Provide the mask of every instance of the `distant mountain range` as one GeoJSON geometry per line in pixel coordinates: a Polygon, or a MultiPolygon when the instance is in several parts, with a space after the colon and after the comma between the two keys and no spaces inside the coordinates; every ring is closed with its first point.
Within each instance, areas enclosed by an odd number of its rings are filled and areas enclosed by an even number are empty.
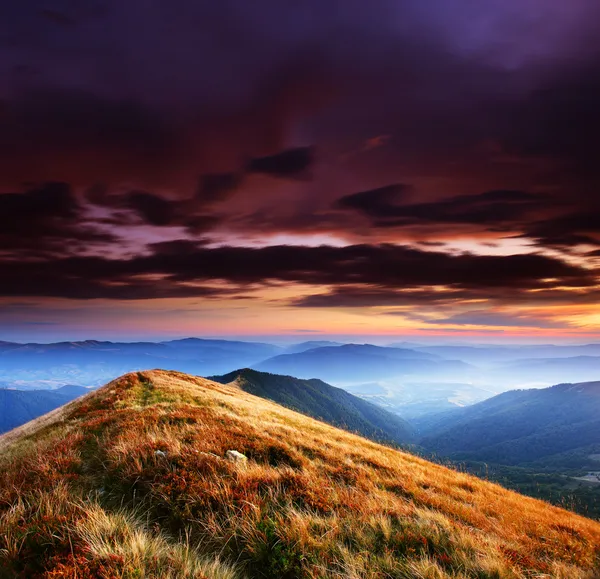
{"type": "Polygon", "coordinates": [[[225,384],[233,383],[246,392],[281,404],[291,409],[342,428],[359,433],[371,439],[403,443],[411,442],[412,436],[412,427],[398,416],[348,393],[344,390],[332,386],[318,379],[303,380],[289,376],[271,374],[243,368],[223,376],[213,376],[208,379],[225,384]]]}
{"type": "Polygon", "coordinates": [[[240,367],[251,367],[261,371],[288,374],[304,378],[317,378],[340,385],[378,382],[382,380],[413,378],[418,382],[454,382],[497,391],[532,385],[548,386],[559,380],[581,382],[596,379],[600,370],[600,344],[569,346],[540,345],[536,346],[427,346],[410,343],[399,343],[392,346],[376,346],[368,344],[345,344],[324,340],[303,342],[285,347],[259,342],[188,338],[159,342],[114,342],[91,340],[45,344],[0,342],[0,385],[47,389],[49,383],[60,385],[66,383],[94,386],[129,371],[157,368],[171,369],[200,375],[223,374],[240,367]]]}
{"type": "Polygon", "coordinates": [[[329,341],[324,340],[322,341],[308,341],[297,344],[292,345],[285,348],[285,354],[291,354],[300,353],[305,351],[314,349],[318,348],[343,346],[344,344],[339,342],[329,341]]]}
{"type": "Polygon", "coordinates": [[[78,386],[68,385],[54,390],[46,390],[24,391],[4,389],[0,389],[0,434],[10,430],[53,410],[80,396],[89,393],[90,389],[78,386]]]}
{"type": "Polygon", "coordinates": [[[180,371],[196,375],[223,375],[243,366],[275,374],[289,375],[304,379],[319,379],[344,389],[405,418],[416,419],[431,413],[468,406],[504,391],[516,388],[546,387],[557,382],[585,382],[597,379],[600,374],[600,344],[553,346],[426,345],[404,342],[395,347],[366,344],[347,344],[326,340],[311,340],[283,347],[266,343],[218,339],[187,338],[160,342],[115,342],[91,340],[45,344],[23,344],[0,342],[0,387],[24,390],[40,389],[47,390],[67,384],[95,387],[123,373],[158,368],[180,371]]]}
{"type": "Polygon", "coordinates": [[[444,376],[459,374],[464,377],[473,368],[466,363],[456,360],[446,360],[436,355],[409,349],[383,347],[366,344],[347,344],[339,346],[321,347],[296,353],[279,355],[252,366],[261,371],[292,375],[303,378],[317,377],[321,379],[340,383],[378,380],[387,378],[411,375],[444,376]]]}
{"type": "Polygon", "coordinates": [[[513,346],[493,345],[489,346],[483,345],[472,346],[466,345],[437,345],[429,346],[408,342],[391,343],[389,347],[408,348],[440,356],[444,358],[459,359],[474,364],[484,364],[522,359],[565,358],[580,356],[600,356],[600,344],[566,345],[523,345],[513,346]]]}
{"type": "Polygon", "coordinates": [[[29,385],[35,388],[37,383],[49,380],[55,380],[87,386],[97,386],[117,376],[130,371],[155,368],[171,369],[201,375],[223,373],[242,366],[248,366],[284,351],[277,346],[255,342],[188,338],[174,341],[122,343],[90,340],[75,342],[63,342],[51,344],[24,344],[0,343],[0,381],[7,383],[18,381],[23,390],[29,385]]]}
{"type": "Polygon", "coordinates": [[[561,381],[580,382],[596,380],[600,374],[600,344],[564,345],[472,346],[455,346],[451,345],[427,346],[402,342],[393,345],[397,347],[410,347],[416,351],[437,355],[443,358],[460,360],[477,367],[487,383],[506,389],[534,385],[547,386],[561,381]]]}
{"type": "Polygon", "coordinates": [[[509,383],[517,375],[522,381],[534,382],[542,379],[546,381],[550,378],[553,382],[566,381],[585,381],[596,380],[600,375],[600,356],[581,355],[572,357],[534,358],[520,359],[507,362],[502,366],[496,369],[498,379],[509,383]]]}

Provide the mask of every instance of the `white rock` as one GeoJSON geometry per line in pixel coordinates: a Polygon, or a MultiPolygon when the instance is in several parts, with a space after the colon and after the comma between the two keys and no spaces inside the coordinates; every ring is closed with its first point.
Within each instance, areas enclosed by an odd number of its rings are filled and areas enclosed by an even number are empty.
{"type": "Polygon", "coordinates": [[[244,463],[247,461],[247,457],[243,454],[235,450],[228,450],[226,453],[226,458],[231,461],[233,462],[244,463]]]}
{"type": "Polygon", "coordinates": [[[160,450],[156,450],[154,454],[158,457],[166,457],[166,452],[160,450]]]}

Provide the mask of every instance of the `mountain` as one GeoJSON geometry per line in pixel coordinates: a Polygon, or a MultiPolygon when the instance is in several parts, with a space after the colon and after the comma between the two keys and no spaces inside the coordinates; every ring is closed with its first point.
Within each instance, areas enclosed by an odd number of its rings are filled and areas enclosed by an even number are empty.
{"type": "Polygon", "coordinates": [[[404,348],[387,348],[370,345],[342,344],[326,341],[308,341],[292,346],[292,350],[258,342],[186,338],[161,342],[115,342],[90,340],[41,344],[0,344],[0,387],[22,390],[52,389],[65,383],[95,387],[124,373],[159,367],[204,376],[225,374],[243,366],[272,373],[297,376],[305,379],[318,378],[355,392],[353,387],[364,383],[379,384],[378,392],[357,392],[360,396],[390,412],[409,417],[475,402],[502,389],[489,387],[479,378],[477,369],[460,361],[446,360],[436,355],[404,348]]]}
{"type": "Polygon", "coordinates": [[[416,422],[422,437],[421,443],[423,447],[440,454],[460,459],[480,460],[509,465],[520,465],[549,460],[553,456],[600,444],[600,382],[576,384],[562,384],[549,388],[534,390],[509,391],[474,405],[446,414],[426,417],[416,422]]]}
{"type": "Polygon", "coordinates": [[[595,577],[600,571],[597,548],[600,543],[599,523],[333,427],[228,385],[173,372],[155,371],[127,375],[41,419],[0,437],[0,577],[49,577],[262,578],[455,578],[595,577]]]}
{"type": "MultiPolygon", "coordinates": [[[[477,367],[480,371],[479,382],[499,391],[504,391],[516,388],[547,387],[560,381],[581,382],[595,380],[600,374],[600,344],[560,345],[478,346],[461,345],[413,346],[414,351],[435,355],[445,359],[459,360],[477,367]]],[[[395,347],[406,346],[406,343],[398,343],[395,347]]]]}
{"type": "Polygon", "coordinates": [[[499,362],[523,359],[546,359],[567,358],[581,356],[600,356],[600,344],[566,345],[554,345],[550,344],[510,346],[496,345],[439,345],[427,346],[405,342],[391,343],[390,347],[409,348],[419,351],[436,355],[448,359],[456,359],[475,364],[499,362]]]}
{"type": "Polygon", "coordinates": [[[321,341],[308,341],[292,345],[286,348],[285,351],[286,354],[300,353],[309,350],[325,347],[335,347],[342,346],[344,343],[323,340],[321,341]]]}
{"type": "Polygon", "coordinates": [[[174,350],[194,355],[194,357],[201,357],[207,360],[224,359],[228,361],[234,356],[239,358],[253,361],[266,358],[282,351],[282,349],[271,344],[256,342],[251,342],[227,340],[216,340],[193,338],[184,338],[186,339],[174,340],[160,343],[174,350]]]}
{"type": "Polygon", "coordinates": [[[242,369],[223,376],[210,377],[210,379],[223,384],[234,384],[244,391],[259,397],[265,398],[312,417],[345,429],[359,433],[369,438],[404,444],[412,439],[412,429],[409,424],[396,415],[361,399],[343,390],[316,379],[305,380],[292,377],[265,373],[249,369],[242,369]]]}
{"type": "Polygon", "coordinates": [[[15,348],[19,347],[21,344],[4,341],[0,341],[0,352],[4,351],[8,351],[15,348]]]}
{"type": "Polygon", "coordinates": [[[0,433],[6,432],[53,410],[82,395],[89,393],[88,389],[77,386],[66,386],[55,390],[19,391],[18,390],[0,389],[0,433]]]}
{"type": "Polygon", "coordinates": [[[550,384],[560,381],[585,382],[595,380],[600,376],[600,356],[582,356],[549,358],[521,359],[511,361],[494,369],[499,379],[508,380],[516,376],[521,380],[530,382],[543,381],[550,384]]]}
{"type": "Polygon", "coordinates": [[[303,378],[314,378],[341,383],[364,382],[400,376],[425,374],[429,376],[468,373],[471,368],[463,362],[444,360],[432,354],[408,349],[382,347],[365,344],[348,344],[336,347],[321,347],[294,354],[284,354],[273,357],[253,366],[257,370],[281,374],[288,374],[303,378]]]}
{"type": "Polygon", "coordinates": [[[188,338],[162,342],[143,342],[125,343],[91,340],[45,344],[0,344],[0,383],[13,384],[20,389],[38,388],[48,382],[70,383],[86,386],[97,386],[126,372],[159,367],[203,375],[224,373],[243,366],[249,366],[284,351],[274,345],[252,342],[188,338]]]}

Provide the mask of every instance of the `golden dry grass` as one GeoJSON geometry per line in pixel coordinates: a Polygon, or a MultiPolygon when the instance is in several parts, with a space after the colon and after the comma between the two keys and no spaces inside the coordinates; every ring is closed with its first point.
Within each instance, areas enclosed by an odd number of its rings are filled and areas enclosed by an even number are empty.
{"type": "Polygon", "coordinates": [[[473,477],[369,441],[242,392],[233,385],[224,385],[174,372],[154,371],[124,376],[34,427],[25,428],[0,450],[0,577],[117,577],[121,578],[156,577],[262,577],[374,579],[393,578],[587,578],[600,577],[600,524],[473,477]],[[248,464],[238,465],[223,458],[230,448],[248,455],[248,464]]]}

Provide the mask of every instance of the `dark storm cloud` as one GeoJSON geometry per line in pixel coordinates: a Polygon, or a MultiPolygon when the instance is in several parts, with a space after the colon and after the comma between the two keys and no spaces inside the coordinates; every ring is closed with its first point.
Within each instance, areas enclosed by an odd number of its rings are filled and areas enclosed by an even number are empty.
{"type": "Polygon", "coordinates": [[[293,304],[298,307],[321,308],[354,308],[396,306],[425,306],[449,304],[464,299],[493,299],[497,297],[493,291],[468,290],[462,289],[440,292],[427,288],[420,289],[398,290],[394,288],[348,284],[340,286],[329,291],[305,296],[294,300],[293,304]]]}
{"type": "Polygon", "coordinates": [[[230,196],[241,184],[243,177],[242,173],[219,173],[217,174],[208,174],[201,177],[196,194],[196,199],[203,205],[223,200],[230,196]]]}
{"type": "MultiPolygon", "coordinates": [[[[455,38],[456,30],[468,28],[470,7],[461,6],[463,17],[447,19],[452,35],[442,35],[427,20],[436,19],[441,7],[431,9],[427,19],[417,0],[400,3],[388,0],[345,2],[342,10],[336,0],[284,3],[268,0],[252,5],[232,0],[216,3],[160,0],[149,5],[139,0],[124,3],[109,0],[100,8],[75,5],[63,10],[48,9],[35,0],[26,0],[3,8],[0,17],[5,27],[6,65],[11,71],[15,65],[39,71],[34,80],[8,77],[0,89],[5,99],[1,142],[20,145],[12,150],[12,169],[4,178],[25,173],[27,179],[50,178],[40,174],[50,166],[72,182],[64,157],[73,159],[69,169],[83,180],[125,179],[142,186],[174,184],[187,171],[226,172],[241,159],[252,158],[251,169],[277,176],[295,175],[310,165],[310,150],[296,148],[298,141],[367,139],[390,133],[407,154],[444,151],[448,146],[468,147],[486,134],[496,101],[482,106],[481,99],[497,98],[498,92],[515,84],[514,76],[481,58],[465,57],[455,38]]],[[[489,21],[502,20],[497,8],[490,7],[489,21]]],[[[488,21],[486,32],[491,39],[497,36],[488,21]]]]}
{"type": "Polygon", "coordinates": [[[139,191],[136,191],[126,194],[125,202],[128,206],[136,211],[145,223],[156,226],[164,226],[172,223],[175,204],[156,195],[147,192],[139,191]]]}
{"type": "Polygon", "coordinates": [[[35,188],[22,193],[0,194],[0,225],[4,233],[20,229],[26,225],[25,221],[29,220],[44,228],[46,223],[50,223],[56,220],[65,222],[74,221],[79,213],[79,205],[69,185],[65,183],[56,182],[46,184],[39,188],[35,188]]]}
{"type": "Polygon", "coordinates": [[[0,249],[7,251],[16,251],[21,257],[33,253],[57,253],[64,255],[75,249],[102,242],[107,243],[114,240],[113,236],[83,225],[82,208],[68,183],[51,182],[27,190],[21,193],[8,193],[0,194],[0,249]]]}
{"type": "Polygon", "coordinates": [[[589,33],[597,22],[598,3],[585,0],[430,1],[350,0],[342,5],[336,0],[223,2],[108,0],[98,7],[76,2],[61,10],[36,0],[25,0],[0,6],[0,185],[62,180],[77,192],[92,187],[84,202],[63,184],[0,197],[0,239],[13,258],[2,264],[3,294],[119,299],[220,295],[205,285],[216,280],[245,288],[272,281],[327,286],[326,292],[300,300],[297,305],[389,304],[490,297],[540,288],[539,298],[569,299],[566,293],[551,287],[588,287],[595,282],[595,272],[542,255],[506,256],[453,255],[384,245],[355,245],[348,247],[208,247],[192,242],[153,246],[151,254],[117,259],[72,256],[103,243],[118,256],[121,240],[141,226],[184,228],[191,238],[208,234],[216,225],[239,238],[299,231],[336,234],[360,240],[391,227],[427,226],[434,234],[424,242],[435,243],[452,228],[523,235],[544,247],[569,247],[598,240],[596,189],[600,182],[599,159],[600,41],[589,33]],[[62,255],[43,266],[18,260],[44,251],[62,255]],[[88,210],[109,213],[93,222],[88,210]],[[439,285],[451,287],[448,293],[433,291],[439,285]]]}
{"type": "MultiPolygon", "coordinates": [[[[159,1],[150,6],[143,2],[121,3],[109,0],[100,14],[74,6],[60,14],[78,24],[61,28],[35,0],[29,0],[0,8],[0,50],[6,49],[0,61],[0,144],[0,168],[5,184],[56,177],[87,186],[94,182],[126,182],[145,187],[173,187],[196,180],[199,174],[225,173],[251,158],[250,170],[281,176],[295,176],[310,164],[309,150],[294,150],[289,135],[292,125],[322,108],[336,73],[328,51],[332,45],[342,45],[359,16],[353,9],[338,22],[334,2],[284,7],[278,2],[263,1],[263,10],[236,2],[208,3],[159,1]],[[25,80],[15,69],[37,71],[25,80]],[[343,30],[337,39],[328,38],[330,30],[343,30]],[[288,147],[290,151],[278,157],[280,151],[288,147]]],[[[368,20],[379,21],[387,8],[380,6],[368,20]]]]}
{"type": "Polygon", "coordinates": [[[218,215],[210,212],[214,205],[224,201],[231,197],[240,186],[246,173],[261,173],[283,178],[295,178],[304,174],[313,161],[313,153],[311,148],[299,148],[281,152],[271,156],[253,159],[244,171],[225,173],[207,174],[201,177],[195,194],[191,197],[185,198],[167,199],[160,195],[144,191],[132,191],[125,194],[109,194],[106,190],[95,195],[93,190],[87,199],[100,205],[115,208],[127,208],[133,210],[144,224],[160,227],[181,225],[194,233],[208,229],[219,221],[218,215]]]}
{"type": "Polygon", "coordinates": [[[370,191],[361,192],[343,197],[336,203],[338,207],[359,212],[370,218],[373,226],[396,226],[422,224],[478,224],[486,226],[496,226],[504,224],[516,224],[533,212],[547,206],[548,198],[520,191],[500,190],[486,192],[478,195],[463,195],[426,203],[409,204],[405,201],[411,190],[407,185],[396,184],[370,191]]]}
{"type": "Polygon", "coordinates": [[[186,198],[167,198],[158,194],[140,190],[124,192],[113,192],[102,186],[91,187],[86,191],[85,199],[91,204],[112,211],[111,216],[103,219],[113,225],[168,227],[180,226],[186,228],[194,235],[209,230],[220,222],[220,216],[210,210],[213,204],[226,199],[231,192],[228,188],[234,188],[238,177],[233,175],[211,175],[202,180],[201,189],[194,196],[186,198]],[[124,209],[129,215],[123,214],[124,209]]]}
{"type": "Polygon", "coordinates": [[[9,280],[1,285],[0,293],[5,296],[12,296],[16,295],[42,297],[54,297],[79,300],[101,299],[116,300],[141,300],[148,299],[197,297],[208,298],[222,298],[232,293],[225,290],[199,286],[189,287],[165,283],[155,279],[141,280],[126,276],[113,280],[85,279],[85,272],[58,275],[54,272],[45,272],[38,266],[37,271],[32,267],[10,267],[9,269],[18,271],[19,280],[9,280]],[[43,292],[35,287],[44,287],[43,292]]]}
{"type": "Polygon", "coordinates": [[[64,26],[70,26],[75,24],[75,20],[63,12],[46,8],[41,10],[41,14],[46,18],[52,22],[59,25],[64,26]]]}
{"type": "Polygon", "coordinates": [[[600,154],[600,143],[598,136],[600,129],[600,111],[597,105],[600,98],[600,53],[591,61],[562,70],[559,78],[552,78],[542,83],[524,100],[515,104],[514,108],[506,110],[501,117],[507,122],[502,133],[506,147],[513,152],[523,155],[544,155],[570,165],[561,168],[562,172],[571,172],[571,176],[589,177],[590,173],[598,177],[598,158],[600,154]]]}
{"type": "Polygon", "coordinates": [[[566,248],[582,245],[600,245],[600,208],[596,199],[590,199],[586,202],[588,206],[585,211],[579,210],[573,213],[553,216],[542,221],[536,221],[528,225],[525,236],[536,240],[539,245],[551,247],[566,248]]]}
{"type": "Polygon", "coordinates": [[[536,290],[534,295],[516,290],[507,292],[505,288],[481,287],[471,287],[441,291],[426,287],[406,290],[386,287],[372,287],[348,284],[326,291],[298,298],[292,301],[293,306],[312,308],[339,308],[402,307],[411,309],[383,311],[384,315],[397,315],[425,322],[424,316],[415,316],[410,313],[413,307],[439,308],[443,309],[463,304],[465,300],[482,300],[503,306],[529,306],[533,303],[543,306],[551,306],[564,304],[591,305],[596,304],[600,298],[600,291],[593,288],[575,291],[559,289],[536,290]]]}
{"type": "Polygon", "coordinates": [[[314,159],[314,150],[310,147],[303,147],[284,151],[275,155],[252,159],[248,165],[248,172],[253,173],[261,173],[278,177],[295,177],[300,176],[306,172],[312,164],[314,159]]]}
{"type": "Polygon", "coordinates": [[[184,241],[155,244],[151,255],[122,260],[80,257],[55,260],[48,269],[41,271],[37,263],[14,262],[6,264],[7,282],[2,287],[3,295],[58,296],[85,299],[96,297],[131,299],[137,295],[147,297],[186,296],[205,295],[207,291],[202,284],[218,281],[242,288],[258,287],[268,282],[285,282],[344,288],[348,286],[374,291],[399,288],[434,291],[434,286],[448,286],[452,291],[476,293],[481,296],[516,290],[592,286],[595,282],[595,273],[556,259],[539,255],[490,256],[458,255],[421,251],[404,247],[385,245],[376,246],[360,245],[340,248],[323,246],[319,247],[275,246],[262,248],[226,247],[210,248],[184,241]],[[550,284],[548,278],[558,280],[550,284]]]}
{"type": "Polygon", "coordinates": [[[388,210],[394,211],[399,209],[398,203],[402,201],[410,191],[410,187],[402,184],[394,184],[372,190],[351,194],[343,197],[337,201],[337,205],[342,208],[352,209],[362,213],[370,217],[378,219],[388,216],[388,210]]]}
{"type": "Polygon", "coordinates": [[[530,239],[542,247],[566,249],[582,245],[600,245],[600,207],[594,195],[583,195],[581,190],[568,195],[534,194],[522,191],[506,190],[496,190],[474,195],[460,195],[423,203],[410,203],[413,191],[409,185],[395,184],[373,190],[347,195],[336,201],[333,207],[361,215],[369,220],[370,227],[377,228],[427,226],[467,225],[476,226],[491,232],[523,231],[520,237],[530,239]]]}
{"type": "Polygon", "coordinates": [[[406,287],[428,285],[448,285],[458,287],[505,287],[532,288],[545,286],[542,280],[549,278],[560,279],[564,286],[584,286],[592,284],[594,273],[543,255],[479,256],[467,254],[454,256],[442,253],[425,252],[400,246],[386,245],[358,245],[338,248],[325,246],[316,247],[276,246],[255,249],[234,247],[206,248],[180,256],[164,255],[159,244],[153,256],[132,263],[134,272],[138,267],[143,271],[171,271],[173,279],[183,281],[195,280],[203,276],[239,283],[255,283],[261,280],[278,280],[313,284],[332,285],[347,283],[373,284],[391,287],[406,287]]]}
{"type": "Polygon", "coordinates": [[[108,98],[86,90],[51,88],[25,91],[5,104],[0,113],[0,166],[4,180],[34,180],[55,177],[81,182],[104,181],[107,177],[117,179],[140,178],[145,171],[157,178],[162,178],[162,173],[171,171],[181,147],[172,127],[168,127],[160,115],[139,102],[125,99],[108,98]]]}

